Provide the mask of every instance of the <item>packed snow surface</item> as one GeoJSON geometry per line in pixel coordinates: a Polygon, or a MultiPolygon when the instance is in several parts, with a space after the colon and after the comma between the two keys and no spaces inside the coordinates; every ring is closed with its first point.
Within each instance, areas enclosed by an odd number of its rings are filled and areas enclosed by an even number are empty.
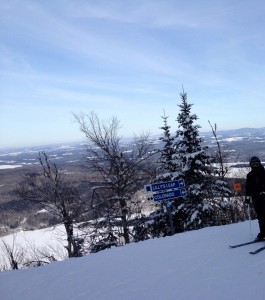
{"type": "Polygon", "coordinates": [[[258,231],[257,221],[255,220],[250,223],[248,221],[230,225],[209,228],[178,234],[171,237],[153,239],[103,251],[80,258],[74,258],[41,267],[15,271],[0,272],[0,291],[2,300],[49,300],[125,300],[129,299],[138,300],[144,299],[159,300],[265,300],[265,251],[253,256],[249,252],[265,244],[263,242],[234,249],[230,249],[228,245],[235,244],[252,240],[258,231]]]}

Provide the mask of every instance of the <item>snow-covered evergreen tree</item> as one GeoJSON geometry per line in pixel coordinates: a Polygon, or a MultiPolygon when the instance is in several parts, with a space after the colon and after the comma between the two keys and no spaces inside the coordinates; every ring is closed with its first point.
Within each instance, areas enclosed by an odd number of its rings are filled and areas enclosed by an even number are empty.
{"type": "Polygon", "coordinates": [[[176,171],[176,166],[173,160],[174,152],[174,147],[173,149],[174,141],[174,137],[172,137],[170,131],[170,127],[167,122],[168,116],[166,116],[164,111],[164,115],[162,117],[164,125],[160,128],[163,130],[163,136],[159,139],[162,141],[163,145],[162,149],[160,151],[160,157],[158,161],[159,166],[158,168],[158,172],[161,173],[171,173],[176,171]]]}
{"type": "MultiPolygon", "coordinates": [[[[170,207],[176,233],[177,232],[199,228],[207,226],[216,225],[217,219],[215,217],[221,209],[221,204],[223,197],[229,195],[229,189],[223,177],[219,177],[213,164],[215,161],[210,152],[207,146],[203,145],[204,140],[200,137],[199,130],[200,126],[194,123],[198,120],[197,115],[191,113],[192,104],[188,104],[187,95],[184,91],[180,95],[182,102],[178,105],[180,109],[178,116],[177,115],[178,128],[174,137],[170,134],[170,127],[167,122],[168,117],[164,115],[162,118],[164,125],[160,128],[164,131],[161,140],[163,144],[158,162],[158,174],[154,182],[184,179],[187,193],[185,197],[180,197],[170,201],[170,207]]],[[[168,216],[164,208],[166,203],[157,203],[157,210],[153,215],[157,216],[152,218],[153,229],[161,231],[161,223],[168,224],[168,216]]]]}
{"type": "MultiPolygon", "coordinates": [[[[169,117],[164,114],[162,117],[164,125],[161,127],[163,134],[160,139],[163,143],[158,162],[158,174],[154,182],[158,182],[181,179],[185,179],[187,194],[186,198],[178,198],[173,200],[167,201],[171,208],[171,213],[174,217],[174,222],[175,232],[199,228],[213,225],[220,224],[220,219],[219,215],[222,215],[222,210],[228,206],[223,204],[229,202],[228,196],[231,196],[231,191],[224,177],[224,172],[219,173],[216,164],[216,153],[209,151],[208,147],[203,145],[204,140],[200,137],[199,130],[200,126],[194,123],[198,120],[197,115],[191,113],[192,104],[188,104],[187,95],[184,91],[180,94],[181,98],[180,111],[176,121],[178,122],[178,129],[174,138],[170,132],[170,127],[167,121],[169,117]]],[[[151,216],[152,222],[152,230],[160,233],[167,234],[171,232],[168,226],[169,219],[165,209],[165,203],[156,203],[157,209],[151,216]],[[162,230],[163,226],[168,227],[168,230],[162,230]]],[[[222,153],[220,152],[217,157],[222,158],[222,153]]]]}
{"type": "Polygon", "coordinates": [[[187,194],[182,204],[178,206],[176,214],[178,221],[183,220],[183,229],[193,229],[205,226],[209,219],[211,219],[212,210],[211,206],[207,204],[205,200],[209,195],[209,191],[211,191],[211,186],[212,182],[211,177],[212,170],[211,163],[211,159],[207,152],[208,147],[202,145],[203,141],[199,134],[199,130],[200,126],[194,123],[198,118],[196,114],[192,114],[191,111],[192,104],[189,104],[187,100],[187,94],[183,91],[180,95],[181,98],[180,111],[177,118],[178,126],[176,133],[174,148],[175,150],[174,159],[177,166],[177,170],[179,174],[177,179],[181,178],[185,180],[187,194]]]}
{"type": "MultiPolygon", "coordinates": [[[[153,182],[163,182],[172,180],[174,172],[176,171],[176,168],[173,157],[174,155],[174,137],[172,137],[170,131],[170,127],[167,120],[169,116],[166,116],[164,111],[164,115],[162,117],[164,125],[159,128],[163,130],[163,134],[161,138],[160,136],[160,141],[162,141],[162,149],[159,149],[160,156],[157,162],[158,163],[157,172],[157,176],[153,182]]],[[[169,225],[169,215],[168,215],[165,203],[159,201],[155,203],[156,210],[148,217],[152,220],[146,224],[151,234],[151,236],[156,237],[170,235],[172,231],[169,225]]]]}
{"type": "Polygon", "coordinates": [[[212,168],[210,163],[211,159],[207,153],[208,147],[202,145],[203,141],[199,134],[199,130],[200,126],[194,123],[198,118],[196,114],[191,114],[191,110],[192,104],[189,104],[187,100],[187,94],[184,92],[180,94],[182,103],[179,105],[180,111],[177,119],[179,128],[176,132],[176,140],[174,146],[175,150],[174,159],[177,163],[179,173],[179,177],[184,179],[187,187],[187,198],[195,204],[201,203],[202,198],[208,197],[209,183],[209,179],[211,175],[212,168]]]}

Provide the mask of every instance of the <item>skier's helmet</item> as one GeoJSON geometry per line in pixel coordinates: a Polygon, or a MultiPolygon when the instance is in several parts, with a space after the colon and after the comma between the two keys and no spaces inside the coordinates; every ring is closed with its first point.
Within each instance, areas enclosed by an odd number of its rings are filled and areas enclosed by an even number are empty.
{"type": "Polygon", "coordinates": [[[261,164],[260,160],[257,156],[253,156],[252,158],[251,156],[250,163],[250,167],[252,168],[256,168],[260,166],[261,164]]]}

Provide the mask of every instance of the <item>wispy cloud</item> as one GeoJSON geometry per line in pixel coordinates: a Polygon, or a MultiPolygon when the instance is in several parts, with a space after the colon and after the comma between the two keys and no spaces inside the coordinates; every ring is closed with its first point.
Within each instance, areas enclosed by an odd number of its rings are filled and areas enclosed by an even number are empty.
{"type": "MultiPolygon", "coordinates": [[[[114,112],[125,120],[129,127],[135,129],[145,125],[156,128],[160,127],[160,118],[163,108],[169,112],[177,110],[178,95],[183,84],[188,93],[192,93],[191,101],[195,102],[200,113],[200,119],[207,125],[209,113],[218,119],[211,121],[220,123],[223,106],[227,117],[230,111],[240,110],[240,115],[247,114],[248,110],[242,99],[256,98],[251,102],[260,115],[252,119],[264,120],[260,108],[264,106],[263,85],[264,79],[265,23],[263,15],[265,3],[260,0],[247,1],[227,0],[182,1],[140,0],[101,0],[97,1],[73,0],[38,1],[28,0],[2,0],[0,4],[1,15],[0,22],[0,76],[1,106],[0,113],[2,118],[4,112],[5,126],[15,134],[19,125],[10,121],[13,117],[10,111],[17,116],[14,107],[19,107],[22,114],[15,119],[23,120],[23,115],[27,116],[25,124],[30,122],[30,116],[36,122],[35,112],[31,107],[40,107],[52,116],[52,112],[56,110],[56,119],[61,109],[60,117],[69,120],[69,110],[94,110],[106,114],[114,112]],[[136,123],[140,115],[141,122],[136,123]]],[[[237,128],[242,121],[231,118],[237,128]]],[[[30,131],[30,127],[25,128],[23,132],[30,131]]],[[[225,127],[230,123],[226,120],[225,127]]]]}
{"type": "Polygon", "coordinates": [[[209,25],[209,23],[216,24],[218,21],[221,22],[226,14],[224,9],[219,9],[224,5],[217,1],[212,5],[207,6],[195,1],[191,3],[180,1],[158,1],[154,0],[138,1],[127,1],[121,0],[119,1],[92,1],[94,2],[80,1],[76,2],[68,1],[68,5],[64,7],[70,16],[71,15],[77,18],[92,18],[111,21],[117,21],[123,23],[131,23],[136,24],[139,26],[145,26],[158,28],[179,27],[191,28],[204,27],[209,25]],[[207,10],[207,14],[205,14],[205,10],[207,10]]]}

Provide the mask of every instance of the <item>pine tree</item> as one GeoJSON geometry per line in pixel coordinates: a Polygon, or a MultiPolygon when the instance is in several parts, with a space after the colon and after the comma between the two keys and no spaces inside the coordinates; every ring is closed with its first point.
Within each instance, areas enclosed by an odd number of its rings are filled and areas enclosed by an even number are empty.
{"type": "MultiPolygon", "coordinates": [[[[181,98],[180,111],[177,118],[178,128],[174,137],[170,134],[170,127],[167,122],[168,117],[164,114],[163,118],[164,125],[160,128],[164,131],[161,139],[163,146],[160,152],[158,175],[155,181],[163,181],[183,179],[185,180],[187,194],[185,198],[178,198],[170,201],[171,213],[174,217],[174,222],[175,232],[179,232],[194,229],[215,225],[216,220],[215,215],[219,212],[213,210],[221,210],[222,205],[220,201],[225,196],[229,196],[229,189],[223,177],[218,176],[213,165],[216,161],[209,152],[208,147],[203,145],[204,140],[200,137],[199,132],[200,126],[195,124],[198,119],[197,115],[191,113],[192,104],[188,104],[187,95],[184,91],[180,94],[181,98]]],[[[165,227],[168,223],[167,215],[160,202],[155,212],[156,218],[152,218],[153,230],[157,230],[161,233],[162,223],[165,227]]]]}
{"type": "Polygon", "coordinates": [[[158,172],[160,173],[164,173],[168,172],[171,173],[176,171],[176,167],[174,162],[173,159],[174,151],[173,147],[174,141],[174,137],[171,137],[170,131],[170,127],[167,122],[168,116],[165,116],[165,111],[162,117],[164,125],[160,128],[163,130],[163,136],[159,139],[163,142],[163,147],[161,151],[160,149],[160,157],[158,161],[159,166],[158,168],[158,172]]]}
{"type": "Polygon", "coordinates": [[[212,170],[210,162],[211,158],[207,153],[208,147],[202,145],[203,140],[199,135],[199,130],[200,126],[193,123],[198,119],[197,114],[192,114],[191,111],[192,104],[189,104],[187,100],[187,95],[184,91],[180,94],[181,98],[180,111],[177,118],[179,125],[176,134],[174,147],[175,151],[174,158],[177,163],[177,171],[180,173],[177,179],[181,178],[184,179],[186,185],[187,195],[182,204],[178,206],[177,213],[178,223],[181,219],[183,223],[182,225],[183,229],[193,229],[205,226],[212,213],[212,207],[203,201],[206,199],[211,188],[211,174],[212,170]]]}
{"type": "MultiPolygon", "coordinates": [[[[159,150],[160,156],[157,162],[158,164],[157,172],[158,174],[156,178],[153,182],[163,182],[172,180],[174,173],[175,175],[176,168],[173,156],[174,156],[174,137],[172,137],[170,131],[170,127],[167,122],[168,116],[166,116],[164,111],[164,115],[162,117],[164,125],[159,128],[163,130],[163,135],[160,139],[162,142],[162,149],[159,150]]],[[[166,207],[166,203],[160,202],[155,203],[156,210],[148,216],[150,219],[147,225],[149,231],[151,236],[155,237],[164,236],[172,234],[172,230],[169,224],[169,216],[166,207]]],[[[172,201],[167,201],[168,203],[172,201]]]]}
{"type": "Polygon", "coordinates": [[[180,108],[180,112],[177,118],[179,124],[179,128],[176,132],[175,153],[174,159],[178,162],[178,167],[180,175],[185,181],[186,185],[187,185],[188,197],[194,203],[200,203],[202,198],[203,197],[207,196],[207,183],[209,183],[208,179],[211,174],[210,156],[207,154],[208,146],[202,146],[203,140],[199,135],[199,125],[195,125],[194,123],[198,118],[196,114],[191,114],[191,110],[192,104],[187,103],[187,94],[184,92],[180,94],[182,102],[179,106],[180,108]]]}

